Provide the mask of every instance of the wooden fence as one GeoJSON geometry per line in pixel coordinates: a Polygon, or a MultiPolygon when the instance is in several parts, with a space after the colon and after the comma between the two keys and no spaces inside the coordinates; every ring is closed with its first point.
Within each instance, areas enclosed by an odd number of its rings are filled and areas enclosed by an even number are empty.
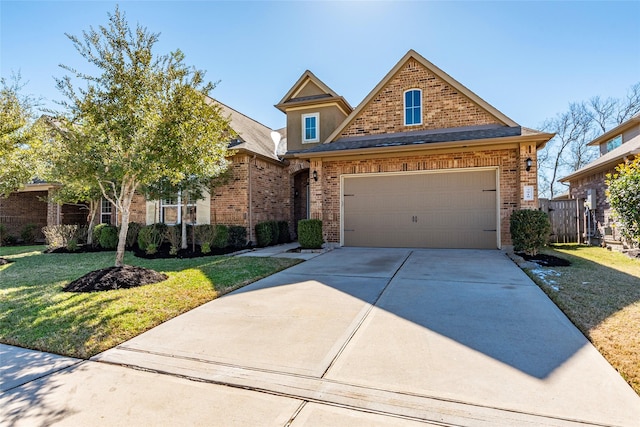
{"type": "Polygon", "coordinates": [[[578,207],[579,199],[555,200],[539,199],[539,206],[542,211],[548,213],[552,228],[550,239],[551,243],[578,243],[581,235],[583,231],[581,222],[582,218],[582,212],[578,207]]]}

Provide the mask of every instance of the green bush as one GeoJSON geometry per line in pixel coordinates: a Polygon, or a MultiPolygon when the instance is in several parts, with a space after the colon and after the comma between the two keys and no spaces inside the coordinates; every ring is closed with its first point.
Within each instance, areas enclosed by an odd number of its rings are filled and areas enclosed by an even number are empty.
{"type": "Polygon", "coordinates": [[[545,212],[534,210],[517,210],[512,213],[510,221],[510,232],[515,251],[523,251],[528,255],[536,255],[540,249],[547,244],[551,229],[551,225],[548,216],[545,212]]]}
{"type": "Polygon", "coordinates": [[[135,244],[137,242],[138,234],[140,230],[143,226],[142,224],[135,222],[130,222],[128,226],[127,234],[126,239],[126,245],[128,248],[132,248],[135,244]]]}
{"type": "Polygon", "coordinates": [[[228,245],[234,248],[244,248],[247,244],[247,229],[242,226],[229,226],[229,238],[228,245]]]}
{"type": "Polygon", "coordinates": [[[148,225],[141,228],[138,234],[138,245],[139,249],[144,251],[150,254],[155,253],[163,241],[164,235],[166,231],[167,227],[163,224],[151,224],[153,225],[148,225]]]}
{"type": "Polygon", "coordinates": [[[102,223],[101,224],[97,224],[93,229],[93,236],[92,234],[94,245],[98,247],[100,237],[102,230],[109,224],[102,223]]]}
{"type": "Polygon", "coordinates": [[[0,223],[0,245],[1,247],[7,235],[7,229],[5,225],[5,224],[0,223]]]}
{"type": "Polygon", "coordinates": [[[264,247],[268,246],[272,244],[272,228],[271,223],[267,221],[268,222],[263,222],[256,224],[255,228],[257,244],[258,247],[264,247]]]}
{"type": "Polygon", "coordinates": [[[8,246],[16,245],[18,240],[16,236],[7,234],[4,238],[4,244],[8,246]]]}
{"type": "Polygon", "coordinates": [[[323,242],[322,233],[322,221],[317,219],[307,219],[298,221],[298,241],[302,249],[317,249],[321,248],[323,242]]]}
{"type": "Polygon", "coordinates": [[[278,239],[278,243],[282,244],[291,242],[291,238],[288,221],[278,221],[277,223],[279,231],[278,239]]]}
{"type": "Polygon", "coordinates": [[[105,249],[116,249],[118,242],[118,227],[110,225],[105,225],[100,232],[100,236],[98,242],[101,247],[105,249]]]}
{"type": "Polygon", "coordinates": [[[34,242],[36,237],[36,232],[38,227],[36,224],[30,223],[24,226],[21,232],[21,237],[24,242],[25,243],[30,244],[34,242]]]}
{"type": "Polygon", "coordinates": [[[213,243],[215,247],[220,248],[224,248],[228,245],[229,237],[229,228],[225,225],[221,225],[217,224],[219,225],[215,225],[215,239],[213,243]]]}

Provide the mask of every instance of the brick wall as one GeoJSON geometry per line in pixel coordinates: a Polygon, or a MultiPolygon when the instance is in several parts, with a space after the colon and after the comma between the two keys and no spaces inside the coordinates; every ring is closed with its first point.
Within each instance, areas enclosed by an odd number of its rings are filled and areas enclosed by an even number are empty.
{"type": "MultiPolygon", "coordinates": [[[[7,234],[19,238],[25,225],[30,224],[35,224],[38,228],[38,230],[47,225],[48,207],[48,191],[36,191],[11,193],[7,198],[0,197],[0,223],[4,224],[7,229],[7,234]]],[[[37,238],[42,238],[40,231],[37,238]]]]}
{"type": "Polygon", "coordinates": [[[613,168],[611,170],[598,173],[572,181],[570,184],[570,194],[573,199],[586,199],[588,189],[596,189],[596,199],[595,214],[598,228],[604,236],[604,226],[609,226],[611,222],[611,210],[605,194],[607,187],[605,183],[606,174],[616,172],[613,168]]]}
{"type": "Polygon", "coordinates": [[[364,108],[357,117],[342,132],[341,137],[393,133],[419,130],[438,129],[500,123],[491,115],[453,88],[437,77],[415,60],[411,58],[364,108]],[[413,88],[422,89],[422,124],[414,126],[404,126],[404,91],[413,88]]]}
{"type": "MultiPolygon", "coordinates": [[[[509,222],[512,212],[516,209],[537,203],[537,200],[525,203],[522,199],[521,186],[522,175],[526,177],[525,182],[535,184],[535,169],[524,174],[524,161],[519,161],[523,154],[518,148],[503,149],[436,154],[420,154],[395,157],[384,157],[361,160],[312,160],[310,167],[311,174],[315,170],[318,174],[318,181],[310,180],[311,218],[323,219],[323,229],[324,239],[329,242],[340,243],[340,177],[344,174],[355,174],[449,169],[498,166],[500,182],[500,201],[501,245],[512,245],[509,230],[509,222]]],[[[535,164],[535,153],[526,153],[525,158],[531,154],[535,164]]]]}

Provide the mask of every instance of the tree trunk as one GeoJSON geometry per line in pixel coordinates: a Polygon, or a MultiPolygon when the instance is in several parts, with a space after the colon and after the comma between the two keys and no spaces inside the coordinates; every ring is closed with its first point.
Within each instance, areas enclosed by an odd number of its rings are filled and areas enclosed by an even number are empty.
{"type": "Polygon", "coordinates": [[[131,204],[135,190],[135,186],[131,185],[132,186],[124,186],[125,188],[122,195],[121,208],[122,215],[120,232],[119,233],[119,237],[116,254],[115,265],[117,267],[122,267],[125,251],[126,240],[128,229],[131,204]]]}
{"type": "Polygon", "coordinates": [[[89,202],[88,228],[87,233],[87,245],[93,245],[93,230],[95,222],[95,218],[100,204],[100,200],[97,201],[93,200],[89,202]]]}
{"type": "Polygon", "coordinates": [[[188,246],[187,243],[187,221],[188,209],[187,207],[188,203],[188,199],[187,192],[183,190],[183,195],[186,196],[182,198],[182,203],[181,210],[182,208],[181,235],[181,248],[186,250],[188,246]]]}

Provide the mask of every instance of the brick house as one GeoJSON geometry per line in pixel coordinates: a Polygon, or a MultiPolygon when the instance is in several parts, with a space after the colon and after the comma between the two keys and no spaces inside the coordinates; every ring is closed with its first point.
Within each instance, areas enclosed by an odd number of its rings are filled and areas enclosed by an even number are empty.
{"type": "Polygon", "coordinates": [[[6,198],[0,197],[0,223],[6,227],[6,234],[20,239],[23,229],[30,224],[37,225],[36,240],[43,241],[44,237],[40,231],[44,226],[66,224],[86,224],[87,212],[82,206],[67,204],[60,205],[51,201],[50,195],[58,187],[54,184],[41,182],[35,182],[26,185],[18,191],[11,193],[6,198]]]}
{"type": "Polygon", "coordinates": [[[522,127],[411,49],[391,70],[355,109],[309,72],[305,72],[276,107],[287,114],[287,159],[294,189],[293,220],[305,215],[322,220],[324,239],[333,245],[364,246],[457,248],[500,248],[510,245],[509,218],[515,209],[537,209],[537,152],[553,135],[522,127]],[[294,197],[303,197],[302,187],[307,184],[307,203],[298,203],[294,197]],[[307,205],[308,213],[296,205],[307,205]]]}
{"type": "Polygon", "coordinates": [[[581,220],[588,225],[585,229],[592,237],[591,242],[595,244],[602,244],[601,238],[608,244],[615,244],[621,240],[620,234],[616,232],[611,214],[612,214],[605,192],[607,187],[605,183],[606,175],[610,173],[615,173],[615,168],[626,161],[631,160],[640,153],[640,114],[633,117],[588,143],[588,145],[598,147],[600,155],[597,159],[580,169],[559,180],[570,185],[570,197],[578,201],[579,206],[585,206],[585,217],[581,220]]]}
{"type": "MultiPolygon", "coordinates": [[[[190,206],[190,221],[245,226],[249,241],[255,242],[255,224],[268,220],[288,220],[293,232],[299,219],[314,218],[323,220],[323,237],[329,245],[446,248],[500,248],[510,245],[509,220],[514,209],[537,209],[537,152],[553,135],[522,127],[411,49],[355,108],[309,71],[304,72],[275,107],[286,114],[286,128],[274,131],[225,105],[220,104],[238,137],[228,145],[232,151],[230,179],[190,206]]],[[[165,200],[149,200],[137,195],[132,204],[131,221],[149,224],[155,222],[180,223],[180,194],[165,200]]],[[[118,215],[106,202],[100,215],[103,222],[117,222],[118,215]]]]}

